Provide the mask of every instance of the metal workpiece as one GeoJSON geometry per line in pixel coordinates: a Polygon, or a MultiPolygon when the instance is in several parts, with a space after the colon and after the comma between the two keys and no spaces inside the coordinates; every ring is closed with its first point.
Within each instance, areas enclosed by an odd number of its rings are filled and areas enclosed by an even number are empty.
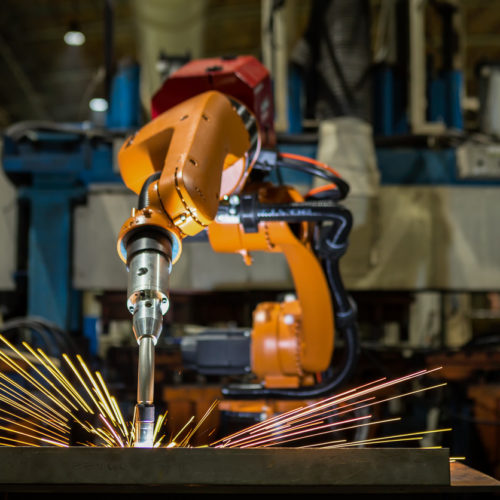
{"type": "Polygon", "coordinates": [[[152,448],[154,444],[155,409],[152,404],[139,403],[135,407],[134,417],[135,435],[134,447],[139,448],[152,448]]]}
{"type": "Polygon", "coordinates": [[[370,448],[358,449],[298,449],[284,448],[262,449],[166,448],[141,449],[137,448],[43,448],[0,448],[0,486],[6,487],[43,488],[48,492],[51,488],[75,492],[75,487],[89,491],[120,491],[128,493],[134,490],[143,494],[147,491],[167,492],[174,490],[186,492],[218,491],[213,488],[239,488],[231,491],[263,491],[266,487],[281,491],[309,493],[314,492],[409,492],[450,491],[450,476],[449,453],[447,449],[370,448]]]}

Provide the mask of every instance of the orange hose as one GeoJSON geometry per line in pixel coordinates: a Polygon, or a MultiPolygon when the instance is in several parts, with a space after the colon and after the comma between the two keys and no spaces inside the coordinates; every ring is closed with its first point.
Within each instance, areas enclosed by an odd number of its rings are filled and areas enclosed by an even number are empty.
{"type": "Polygon", "coordinates": [[[341,179],[341,175],[335,170],[331,167],[324,163],[306,156],[290,153],[279,153],[284,158],[291,159],[313,164],[322,168],[328,171],[341,179]]]}
{"type": "Polygon", "coordinates": [[[315,195],[319,193],[337,188],[336,184],[331,183],[326,185],[325,185],[314,188],[309,191],[306,195],[306,197],[315,195]]]}

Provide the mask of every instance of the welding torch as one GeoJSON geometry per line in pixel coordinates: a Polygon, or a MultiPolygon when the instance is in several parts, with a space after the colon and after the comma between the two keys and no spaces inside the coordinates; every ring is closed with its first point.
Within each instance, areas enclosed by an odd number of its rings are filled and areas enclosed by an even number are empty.
{"type": "Polygon", "coordinates": [[[140,196],[138,206],[124,223],[118,236],[117,250],[128,269],[128,297],[127,306],[133,317],[133,330],[139,346],[137,403],[135,409],[135,431],[134,444],[137,448],[154,446],[154,349],[162,329],[163,317],[169,306],[168,291],[171,266],[180,257],[183,237],[196,235],[214,221],[223,193],[233,191],[246,180],[250,168],[247,153],[258,145],[256,120],[244,106],[215,91],[208,91],[186,100],[155,118],[126,140],[118,155],[121,175],[126,185],[140,196]]]}
{"type": "Polygon", "coordinates": [[[127,306],[133,317],[133,330],[139,346],[138,367],[137,402],[134,413],[135,431],[134,447],[152,447],[154,438],[155,411],[154,406],[154,370],[155,346],[162,330],[163,317],[169,308],[168,290],[172,251],[171,242],[168,236],[160,230],[144,229],[133,234],[127,242],[128,292],[127,306]]]}

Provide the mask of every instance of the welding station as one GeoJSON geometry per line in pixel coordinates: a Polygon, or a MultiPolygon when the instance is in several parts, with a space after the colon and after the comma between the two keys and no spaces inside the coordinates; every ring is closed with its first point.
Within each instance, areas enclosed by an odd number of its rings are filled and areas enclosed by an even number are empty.
{"type": "Polygon", "coordinates": [[[116,497],[141,495],[274,493],[458,498],[484,498],[500,494],[500,2],[479,0],[37,0],[28,2],[4,0],[0,20],[0,130],[0,491],[4,498],[86,496],[100,492],[116,497]]]}

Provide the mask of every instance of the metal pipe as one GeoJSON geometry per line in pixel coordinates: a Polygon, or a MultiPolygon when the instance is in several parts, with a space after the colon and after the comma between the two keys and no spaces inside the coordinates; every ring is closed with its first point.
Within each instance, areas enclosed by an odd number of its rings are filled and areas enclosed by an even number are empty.
{"type": "Polygon", "coordinates": [[[134,447],[153,447],[154,443],[154,407],[153,403],[154,399],[154,360],[155,338],[151,336],[142,336],[139,341],[138,375],[137,394],[137,404],[135,408],[135,434],[134,447]]]}
{"type": "Polygon", "coordinates": [[[153,337],[149,336],[145,336],[140,339],[139,344],[138,375],[137,404],[152,404],[154,400],[154,374],[155,342],[153,337]]]}

